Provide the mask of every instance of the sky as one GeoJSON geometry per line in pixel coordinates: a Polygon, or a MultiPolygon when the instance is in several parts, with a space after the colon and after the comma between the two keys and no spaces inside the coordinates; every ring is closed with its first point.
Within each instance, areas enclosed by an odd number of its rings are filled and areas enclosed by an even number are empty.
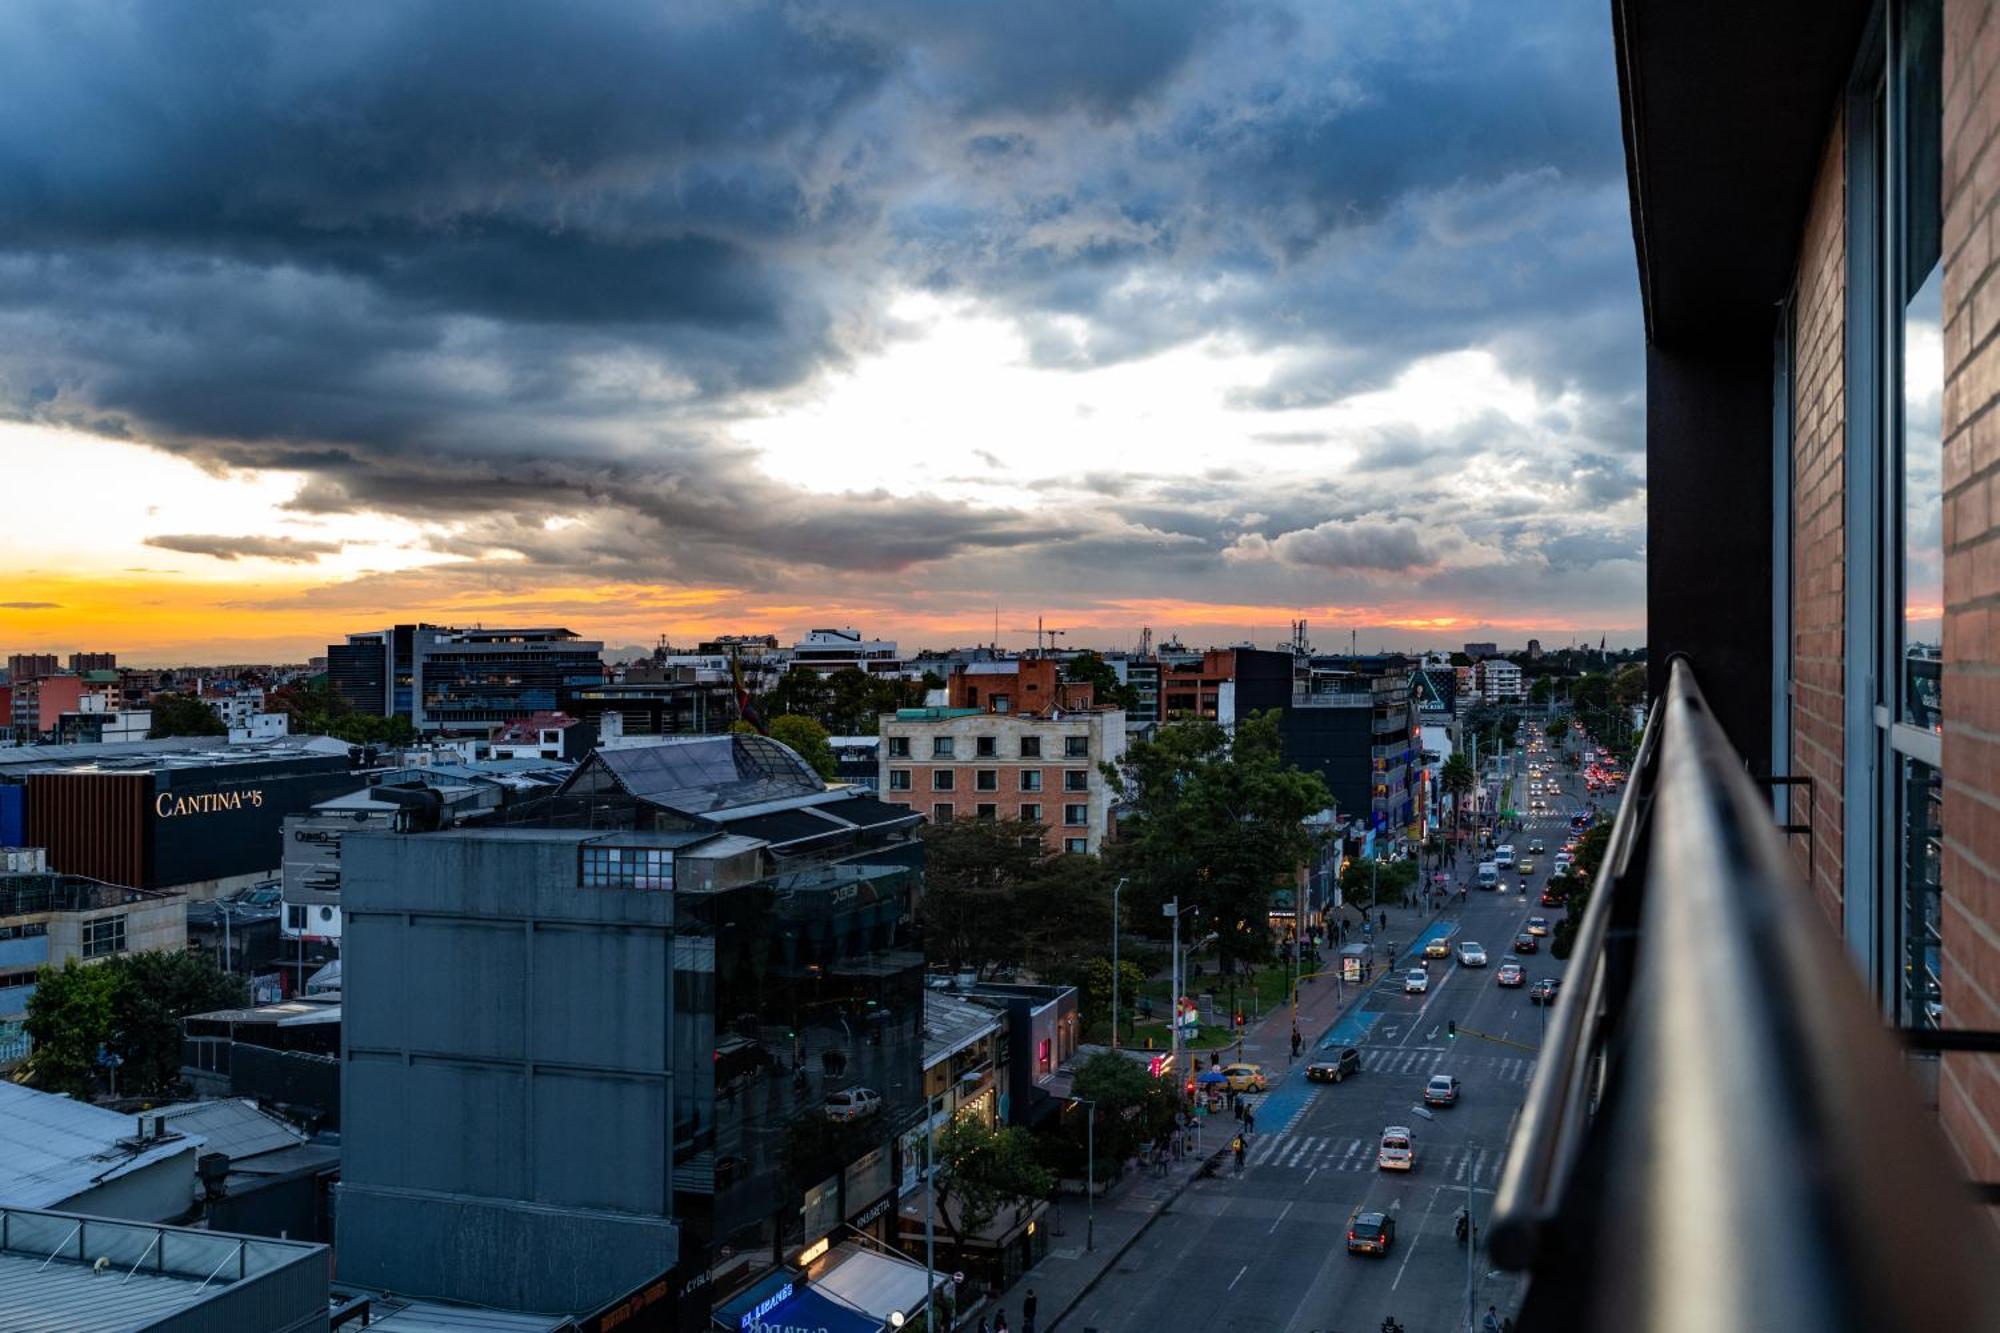
{"type": "Polygon", "coordinates": [[[1038,616],[1073,644],[1130,647],[1142,627],[1195,644],[1279,640],[1303,616],[1320,648],[1643,638],[1643,349],[1606,7],[1600,1],[892,0],[247,3],[214,6],[21,0],[0,8],[0,466],[13,500],[0,531],[0,651],[116,649],[127,662],[299,661],[347,633],[398,621],[562,624],[616,646],[843,624],[914,647],[1029,640],[1038,616]]]}

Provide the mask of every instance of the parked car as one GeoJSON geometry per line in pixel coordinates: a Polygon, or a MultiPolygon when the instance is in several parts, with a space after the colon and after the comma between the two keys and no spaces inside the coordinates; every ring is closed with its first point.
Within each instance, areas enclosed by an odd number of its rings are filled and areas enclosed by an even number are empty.
{"type": "Polygon", "coordinates": [[[1351,1047],[1342,1049],[1326,1058],[1312,1061],[1306,1066],[1306,1077],[1309,1082],[1341,1082],[1344,1078],[1360,1072],[1360,1059],[1358,1049],[1351,1047]]]}
{"type": "Polygon", "coordinates": [[[1405,1126],[1388,1126],[1383,1130],[1378,1150],[1378,1169],[1386,1170],[1411,1171],[1414,1167],[1414,1141],[1411,1130],[1405,1126]]]}
{"type": "Polygon", "coordinates": [[[1501,965],[1496,974],[1496,982],[1500,987],[1517,988],[1525,984],[1525,971],[1519,963],[1510,961],[1501,965]]]}
{"type": "Polygon", "coordinates": [[[823,1103],[824,1112],[828,1119],[836,1121],[852,1121],[877,1113],[881,1109],[882,1101],[880,1094],[870,1088],[855,1087],[827,1094],[823,1103]]]}
{"type": "Polygon", "coordinates": [[[1536,982],[1529,990],[1530,1003],[1541,1005],[1552,1005],[1558,999],[1561,984],[1559,978],[1545,978],[1536,982]]]}
{"type": "Polygon", "coordinates": [[[1458,951],[1458,961],[1462,967],[1483,967],[1487,965],[1487,956],[1481,944],[1471,941],[1467,941],[1460,944],[1458,951]]]}
{"type": "Polygon", "coordinates": [[[1233,1092],[1262,1092],[1268,1089],[1267,1077],[1261,1066],[1253,1063],[1240,1063],[1224,1066],[1221,1071],[1225,1077],[1227,1088],[1233,1092]]]}
{"type": "Polygon", "coordinates": [[[1346,1249],[1352,1254],[1386,1255],[1393,1243],[1395,1232],[1395,1222],[1393,1217],[1380,1211],[1356,1212],[1351,1219],[1346,1234],[1346,1249]]]}
{"type": "Polygon", "coordinates": [[[1429,977],[1426,972],[1419,968],[1408,970],[1405,975],[1404,990],[1406,994],[1427,994],[1429,977]]]}

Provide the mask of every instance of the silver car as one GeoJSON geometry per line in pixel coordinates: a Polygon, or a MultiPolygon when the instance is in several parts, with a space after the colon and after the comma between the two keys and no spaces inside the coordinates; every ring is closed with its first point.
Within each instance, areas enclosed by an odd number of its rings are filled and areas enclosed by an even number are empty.
{"type": "Polygon", "coordinates": [[[1458,961],[1462,967],[1486,967],[1488,959],[1482,945],[1476,942],[1467,941],[1460,944],[1458,951],[1458,961]]]}

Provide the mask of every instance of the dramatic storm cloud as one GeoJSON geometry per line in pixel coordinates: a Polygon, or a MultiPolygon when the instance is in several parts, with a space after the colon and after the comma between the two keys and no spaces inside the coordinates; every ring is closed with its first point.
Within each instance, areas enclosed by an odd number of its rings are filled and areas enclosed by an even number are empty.
{"type": "Polygon", "coordinates": [[[0,417],[175,455],[217,478],[283,478],[269,535],[187,535],[231,521],[167,503],[135,546],[292,573],[239,608],[417,606],[440,588],[489,599],[489,618],[566,607],[582,622],[610,595],[667,623],[802,625],[819,605],[860,609],[889,628],[979,622],[994,606],[1062,608],[1100,628],[1269,625],[1285,608],[1315,608],[1365,624],[1637,625],[1642,549],[1638,320],[1604,5],[1221,0],[568,3],[121,4],[23,0],[0,10],[0,417]]]}

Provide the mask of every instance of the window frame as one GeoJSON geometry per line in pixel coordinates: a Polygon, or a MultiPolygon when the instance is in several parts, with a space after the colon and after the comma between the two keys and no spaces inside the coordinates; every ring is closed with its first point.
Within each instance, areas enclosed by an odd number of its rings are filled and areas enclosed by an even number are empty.
{"type": "Polygon", "coordinates": [[[1064,828],[1089,827],[1089,803],[1064,803],[1064,828]],[[1079,811],[1081,817],[1076,817],[1079,811]]]}
{"type": "Polygon", "coordinates": [[[1038,735],[1023,735],[1019,740],[1019,757],[1023,759],[1039,759],[1043,757],[1041,744],[1042,738],[1038,735]]]}
{"type": "Polygon", "coordinates": [[[1021,769],[1019,773],[1017,790],[1022,793],[1040,793],[1044,790],[1043,775],[1041,769],[1021,769]]]}
{"type": "Polygon", "coordinates": [[[955,770],[947,767],[939,767],[931,770],[931,779],[930,790],[934,792],[955,792],[955,770]]]}
{"type": "Polygon", "coordinates": [[[913,770],[906,768],[891,768],[889,772],[889,780],[888,791],[913,791],[913,770]]]}
{"type": "Polygon", "coordinates": [[[1063,791],[1067,793],[1088,793],[1090,771],[1086,769],[1065,769],[1063,776],[1063,791]]]}

